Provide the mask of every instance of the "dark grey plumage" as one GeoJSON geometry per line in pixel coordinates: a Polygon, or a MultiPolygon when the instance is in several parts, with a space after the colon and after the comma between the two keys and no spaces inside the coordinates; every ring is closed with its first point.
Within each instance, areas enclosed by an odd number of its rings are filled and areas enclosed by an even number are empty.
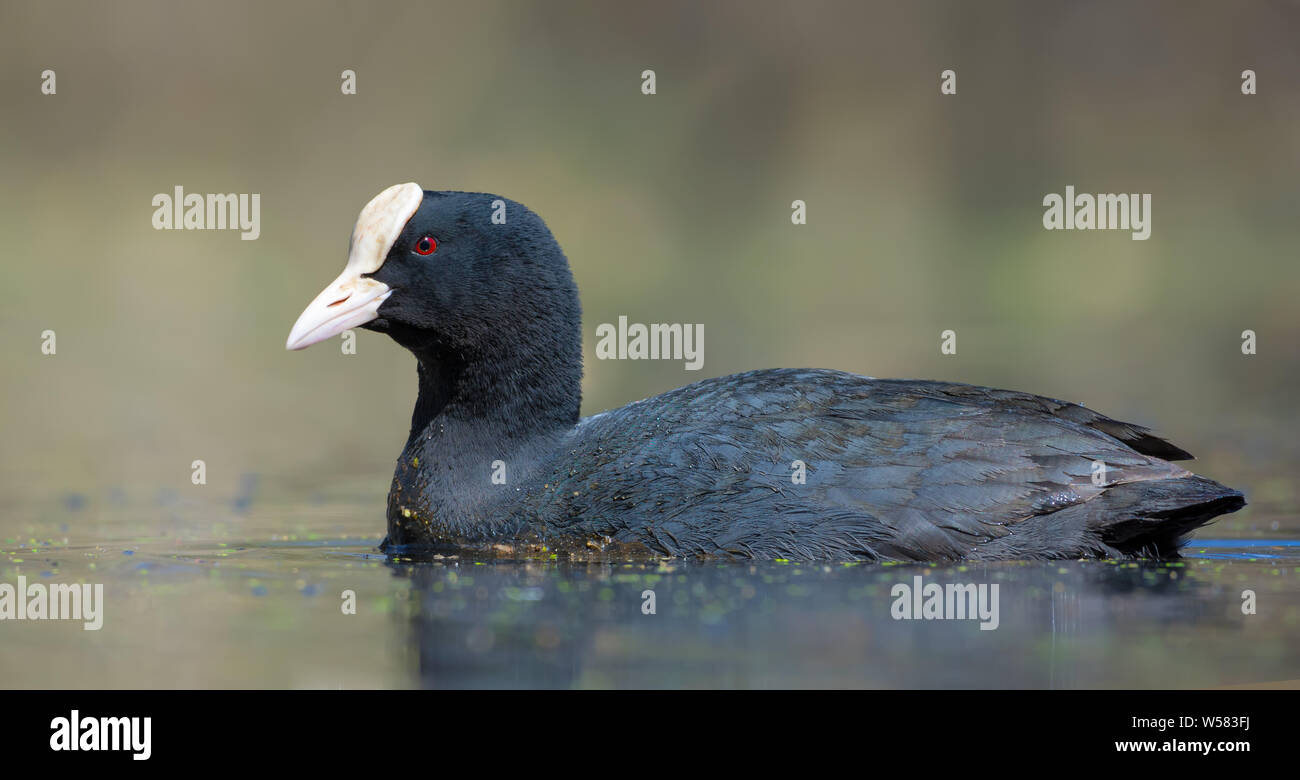
{"type": "Polygon", "coordinates": [[[1190,456],[1140,427],[1112,420],[1076,405],[1022,393],[949,383],[873,379],[827,370],[767,370],[708,380],[583,421],[565,444],[541,520],[554,533],[605,533],[617,541],[638,541],[665,555],[701,554],[812,559],[929,560],[1058,557],[1172,553],[1186,533],[1217,514],[1243,505],[1240,494],[1175,466],[1162,458],[1190,456]],[[806,484],[791,484],[792,461],[806,463],[806,484]],[[1102,486],[1092,483],[1096,460],[1107,466],[1102,486]]]}
{"type": "Polygon", "coordinates": [[[521,205],[491,195],[429,192],[373,278],[395,291],[366,327],[389,334],[419,359],[419,396],[389,497],[387,550],[529,543],[555,550],[617,545],[620,551],[654,555],[846,560],[930,560],[1172,555],[1192,529],[1245,504],[1241,494],[1168,462],[1191,456],[1140,426],[1119,422],[1077,405],[1017,392],[941,382],[880,380],[829,370],[764,370],[707,380],[578,421],[581,367],[580,308],[567,261],[541,219],[521,205]],[[417,258],[410,247],[423,236],[437,238],[437,256],[417,258]],[[509,203],[509,224],[491,224],[492,201],[509,203]],[[806,465],[806,483],[792,481],[795,460],[806,465]],[[1093,482],[1096,462],[1106,465],[1100,484],[1093,482]]]}

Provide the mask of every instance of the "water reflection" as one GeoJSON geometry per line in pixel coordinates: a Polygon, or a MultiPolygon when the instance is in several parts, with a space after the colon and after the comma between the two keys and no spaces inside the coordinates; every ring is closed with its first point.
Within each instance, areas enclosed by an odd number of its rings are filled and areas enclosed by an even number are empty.
{"type": "MultiPolygon", "coordinates": [[[[107,608],[102,631],[52,623],[4,623],[0,654],[0,687],[540,687],[553,688],[650,687],[1024,687],[1029,688],[1206,687],[1300,681],[1300,543],[1293,530],[1276,538],[1197,539],[1184,560],[1171,562],[1054,562],[913,566],[714,562],[522,561],[445,558],[416,562],[392,560],[377,552],[373,501],[326,497],[322,504],[270,503],[253,480],[220,499],[224,515],[185,492],[127,492],[123,508],[103,493],[71,493],[22,512],[40,521],[0,536],[0,582],[103,583],[107,608]],[[918,576],[926,586],[997,585],[997,628],[983,631],[976,619],[894,619],[895,585],[913,585],[918,576]],[[647,590],[655,595],[653,615],[643,611],[647,590]],[[231,495],[251,501],[245,515],[231,495]],[[355,612],[340,608],[352,593],[355,612]]],[[[1278,515],[1290,531],[1295,514],[1278,515]]]]}
{"type": "Polygon", "coordinates": [[[1063,562],[928,566],[603,562],[596,563],[471,561],[389,562],[393,575],[409,582],[413,601],[407,616],[410,643],[418,649],[419,683],[428,687],[783,687],[790,686],[981,687],[1214,686],[1297,677],[1297,547],[1254,543],[1247,549],[1200,544],[1193,557],[1173,562],[1063,562]],[[896,584],[913,584],[919,575],[924,583],[998,585],[998,628],[980,631],[978,619],[895,619],[896,584]],[[1254,590],[1267,609],[1243,615],[1243,590],[1254,590]],[[643,612],[646,591],[654,591],[655,614],[643,612]]]}

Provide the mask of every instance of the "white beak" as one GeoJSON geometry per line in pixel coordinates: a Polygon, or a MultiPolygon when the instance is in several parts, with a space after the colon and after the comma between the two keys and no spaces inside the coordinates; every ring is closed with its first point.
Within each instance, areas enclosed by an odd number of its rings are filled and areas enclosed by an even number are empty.
{"type": "Polygon", "coordinates": [[[288,350],[298,350],[332,337],[344,331],[375,319],[379,308],[392,292],[388,286],[372,278],[363,278],[364,274],[374,273],[380,268],[396,240],[423,200],[423,189],[414,182],[387,188],[369,202],[361,211],[352,235],[348,261],[344,271],[309,304],[292,328],[286,344],[288,350]]]}
{"type": "Polygon", "coordinates": [[[392,292],[388,286],[373,279],[362,278],[346,269],[338,278],[310,303],[293,326],[285,347],[290,350],[298,350],[332,337],[376,318],[378,309],[392,292]]]}

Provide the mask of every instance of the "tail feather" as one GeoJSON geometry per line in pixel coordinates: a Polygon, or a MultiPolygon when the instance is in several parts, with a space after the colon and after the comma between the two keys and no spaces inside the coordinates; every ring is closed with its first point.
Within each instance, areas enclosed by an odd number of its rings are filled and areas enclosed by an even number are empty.
{"type": "Polygon", "coordinates": [[[1190,533],[1221,515],[1237,511],[1246,504],[1243,494],[1209,479],[1194,475],[1178,478],[1135,482],[1114,486],[1098,499],[1105,504],[1098,532],[1102,542],[1123,555],[1132,556],[1172,557],[1185,543],[1190,533]]]}

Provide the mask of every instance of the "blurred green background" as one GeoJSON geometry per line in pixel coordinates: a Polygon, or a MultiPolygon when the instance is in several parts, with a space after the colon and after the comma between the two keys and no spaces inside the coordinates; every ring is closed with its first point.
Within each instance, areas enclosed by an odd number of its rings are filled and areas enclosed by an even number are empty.
{"type": "Polygon", "coordinates": [[[1104,413],[1151,426],[1202,458],[1196,469],[1247,492],[1253,505],[1219,527],[1243,532],[1294,514],[1299,453],[1293,396],[1300,374],[1298,173],[1300,162],[1300,10],[1295,3],[410,3],[406,2],[0,3],[0,224],[5,300],[0,309],[0,531],[22,532],[34,506],[66,493],[189,491],[192,460],[204,458],[213,495],[236,493],[242,475],[257,474],[265,491],[293,495],[350,479],[375,496],[374,535],[382,534],[383,497],[415,400],[415,361],[383,336],[362,332],[351,357],[334,341],[291,355],[283,344],[296,315],[342,267],[354,216],[370,197],[392,183],[496,192],[527,204],[547,220],[573,265],[584,303],[586,414],[705,378],[759,367],[823,366],[878,376],[935,378],[1014,388],[1086,403],[1104,413]],[[680,361],[596,361],[594,328],[623,314],[632,321],[704,323],[705,370],[686,373],[680,361]],[[1041,225],[1044,194],[1077,191],[1152,193],[1153,233],[1144,243],[1123,232],[1046,232],[1041,225]],[[154,231],[151,198],[179,184],[188,192],[261,193],[261,239],[242,242],[234,231],[154,231]],[[956,69],[958,95],[940,95],[940,71],[956,69]],[[1242,69],[1258,72],[1258,95],[1240,94],[1242,69]],[[939,354],[942,330],[957,331],[958,355],[939,354]],[[807,201],[808,225],[791,225],[791,200],[807,201]],[[1240,333],[1257,331],[1259,355],[1242,356],[1240,333]],[[57,71],[57,96],[41,95],[41,70],[57,71]],[[344,68],[357,71],[358,95],[339,93],[344,68]],[[57,331],[57,356],[41,355],[42,330],[57,331]],[[640,73],[655,69],[658,94],[642,95],[640,73]]]}

